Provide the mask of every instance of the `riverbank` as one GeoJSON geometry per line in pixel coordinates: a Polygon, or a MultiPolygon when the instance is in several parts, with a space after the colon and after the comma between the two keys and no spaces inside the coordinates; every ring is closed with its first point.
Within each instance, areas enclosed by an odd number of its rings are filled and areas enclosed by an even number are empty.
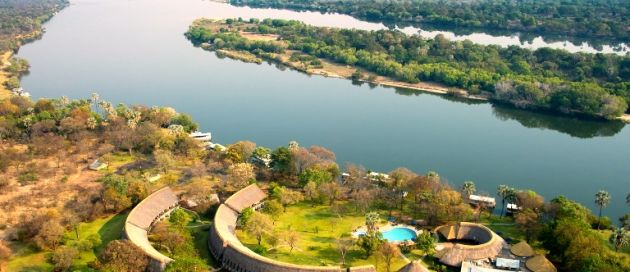
{"type": "Polygon", "coordinates": [[[630,114],[625,114],[621,116],[616,119],[623,121],[621,122],[630,123],[630,114]]]}

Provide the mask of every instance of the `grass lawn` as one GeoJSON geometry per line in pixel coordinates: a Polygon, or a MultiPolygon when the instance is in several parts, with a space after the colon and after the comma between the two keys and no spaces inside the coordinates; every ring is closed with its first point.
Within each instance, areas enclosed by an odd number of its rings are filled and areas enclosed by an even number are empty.
{"type": "MultiPolygon", "coordinates": [[[[100,246],[96,247],[94,251],[81,252],[74,264],[74,271],[89,271],[87,264],[96,259],[97,254],[104,248],[106,244],[113,240],[121,238],[124,221],[128,214],[124,213],[100,219],[87,223],[81,223],[78,230],[80,239],[84,239],[92,235],[98,235],[102,242],[100,246]]],[[[51,252],[38,252],[30,246],[24,245],[17,245],[16,257],[10,260],[8,266],[8,271],[50,271],[54,268],[48,261],[51,252]]],[[[65,234],[66,245],[76,241],[76,235],[73,230],[65,234]]]]}
{"type": "MultiPolygon", "coordinates": [[[[353,230],[364,225],[365,218],[363,214],[351,212],[342,213],[340,218],[333,214],[328,206],[324,205],[312,206],[308,203],[302,203],[288,207],[275,223],[274,229],[279,235],[284,231],[291,229],[299,232],[300,238],[297,247],[290,254],[288,246],[279,246],[273,249],[269,249],[265,256],[274,259],[295,264],[314,265],[341,265],[341,258],[336,247],[335,240],[343,235],[350,235],[353,230]]],[[[372,256],[366,259],[363,251],[357,247],[353,247],[347,254],[346,261],[348,266],[370,265],[376,265],[376,259],[372,256]]],[[[251,248],[256,247],[256,239],[239,229],[237,235],[243,244],[251,248]]],[[[392,267],[392,271],[396,271],[408,262],[401,257],[396,259],[392,267]]],[[[387,271],[382,261],[378,265],[378,271],[387,271]]],[[[263,238],[263,245],[269,248],[269,246],[263,238]]]]}

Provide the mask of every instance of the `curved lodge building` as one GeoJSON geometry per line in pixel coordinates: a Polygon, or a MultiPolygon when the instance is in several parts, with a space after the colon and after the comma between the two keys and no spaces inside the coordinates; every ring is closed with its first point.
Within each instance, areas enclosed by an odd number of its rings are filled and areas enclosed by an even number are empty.
{"type": "Polygon", "coordinates": [[[464,222],[458,224],[441,226],[435,229],[435,232],[440,234],[447,240],[449,245],[435,255],[443,263],[452,266],[457,267],[461,266],[463,261],[470,261],[490,258],[494,259],[501,251],[507,245],[501,237],[485,226],[479,224],[464,222]],[[461,243],[463,241],[476,244],[473,245],[461,243]]]}
{"type": "Polygon", "coordinates": [[[177,207],[178,202],[178,198],[169,187],[165,187],[150,195],[139,203],[129,214],[125,222],[124,231],[125,237],[142,250],[149,256],[151,260],[149,270],[155,272],[163,271],[168,263],[174,261],[153,248],[148,239],[148,233],[155,223],[168,216],[173,209],[177,207]]]}
{"type": "Polygon", "coordinates": [[[233,272],[307,272],[311,271],[334,272],[350,271],[359,272],[376,272],[375,268],[371,265],[358,267],[344,268],[337,266],[312,266],[291,264],[278,261],[259,255],[242,244],[235,235],[235,231],[238,217],[243,210],[250,207],[255,209],[260,207],[263,200],[268,196],[257,185],[252,184],[229,197],[225,202],[219,206],[214,219],[214,224],[209,233],[208,243],[211,252],[225,270],[233,272]]]}

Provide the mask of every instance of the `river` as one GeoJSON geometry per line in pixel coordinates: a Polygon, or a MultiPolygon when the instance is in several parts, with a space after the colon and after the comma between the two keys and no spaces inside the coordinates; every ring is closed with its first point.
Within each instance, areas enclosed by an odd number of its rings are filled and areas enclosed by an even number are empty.
{"type": "Polygon", "coordinates": [[[354,162],[376,171],[388,171],[401,165],[420,173],[436,170],[454,186],[460,186],[464,180],[475,180],[478,189],[494,195],[497,185],[506,184],[518,188],[531,188],[547,198],[561,194],[581,202],[594,210],[593,198],[597,190],[606,189],[612,194],[612,202],[603,212],[614,220],[630,210],[625,204],[625,196],[630,190],[630,129],[621,123],[589,121],[492,106],[487,103],[473,103],[449,99],[439,96],[390,88],[352,85],[348,80],[311,76],[265,64],[258,65],[218,58],[214,54],[194,47],[183,35],[192,21],[199,17],[225,18],[230,17],[267,17],[299,19],[315,25],[379,29],[384,25],[360,21],[345,15],[236,7],[220,3],[197,0],[140,0],[122,1],[100,0],[76,0],[45,25],[46,33],[41,40],[24,45],[18,55],[31,63],[30,74],[22,79],[23,87],[37,97],[55,97],[88,98],[92,92],[98,92],[102,98],[118,103],[172,106],[179,111],[189,113],[222,144],[248,139],[265,146],[276,147],[296,139],[302,146],[321,145],[334,150],[340,163],[354,162]]]}

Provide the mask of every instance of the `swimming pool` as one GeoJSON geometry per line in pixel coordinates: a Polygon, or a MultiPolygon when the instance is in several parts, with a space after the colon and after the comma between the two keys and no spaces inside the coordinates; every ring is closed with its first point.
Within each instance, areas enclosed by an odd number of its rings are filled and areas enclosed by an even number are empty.
{"type": "Polygon", "coordinates": [[[415,240],[417,235],[415,231],[411,229],[403,227],[397,227],[391,229],[387,231],[382,232],[383,236],[383,238],[389,241],[390,242],[394,242],[411,241],[415,240]]]}

